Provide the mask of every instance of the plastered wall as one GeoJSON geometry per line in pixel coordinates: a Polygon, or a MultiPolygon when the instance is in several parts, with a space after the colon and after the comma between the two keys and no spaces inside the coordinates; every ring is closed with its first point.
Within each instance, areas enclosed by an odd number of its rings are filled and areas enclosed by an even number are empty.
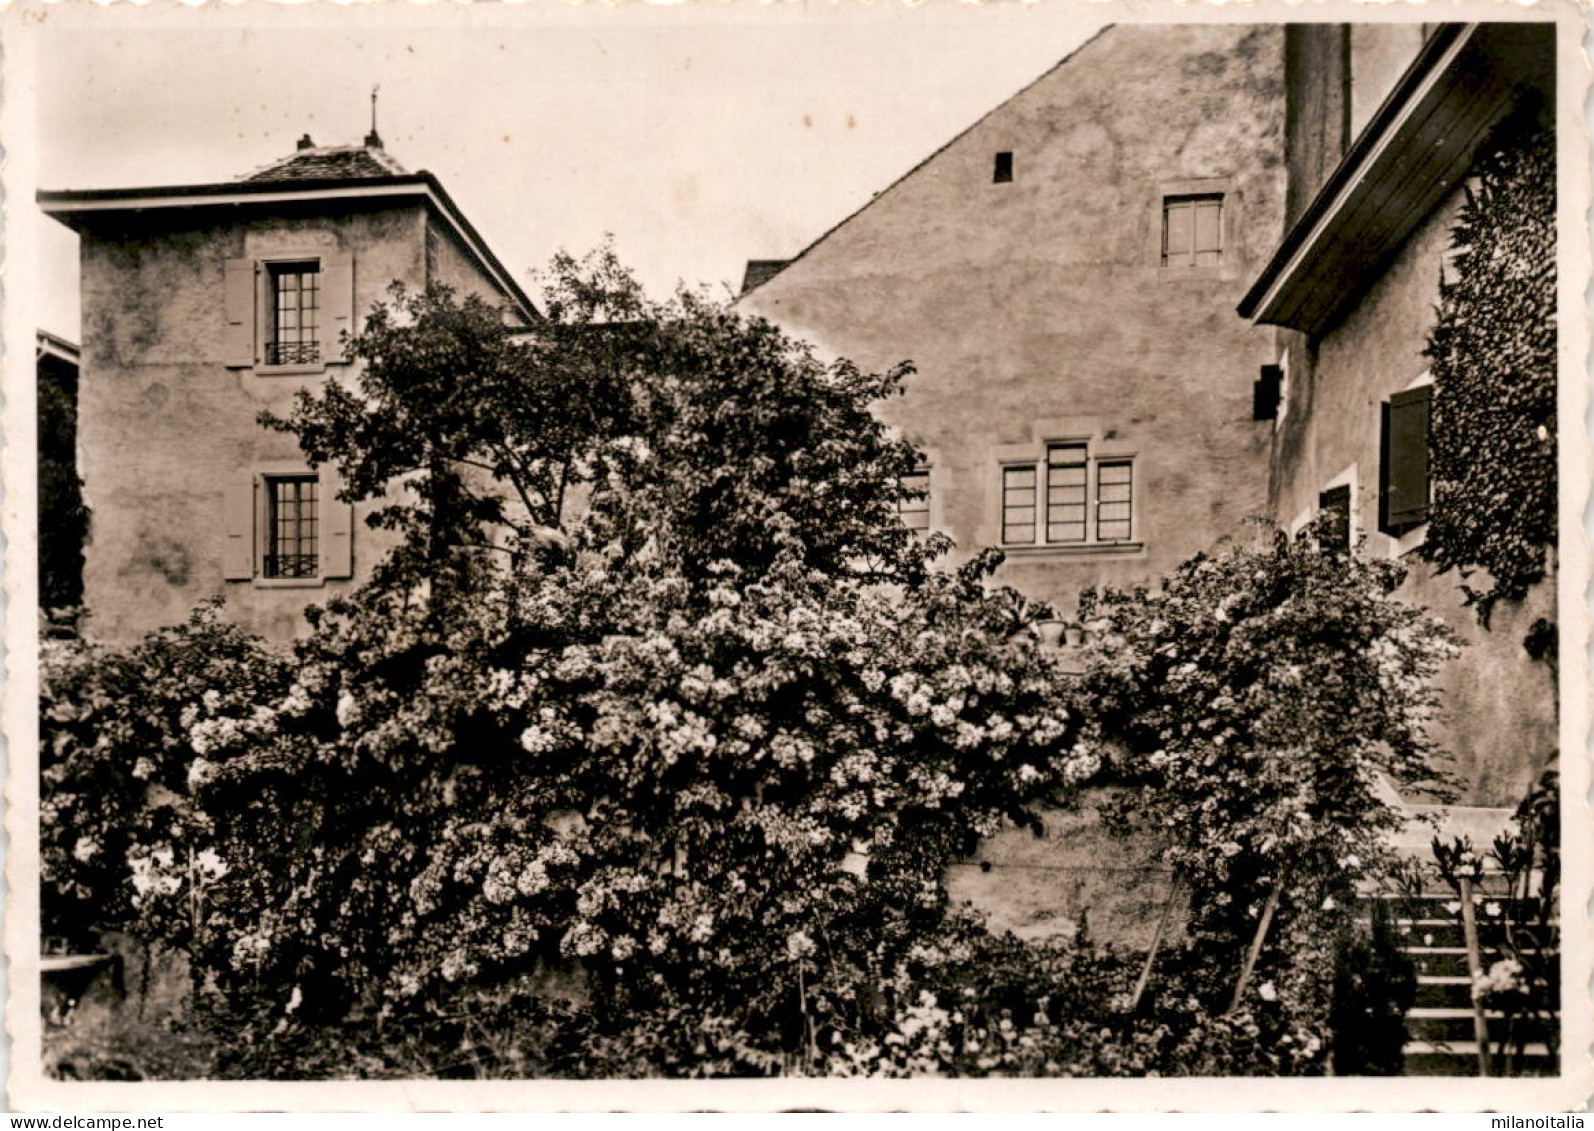
{"type": "Polygon", "coordinates": [[[908,359],[918,367],[904,397],[880,406],[881,415],[931,454],[931,522],[956,540],[959,560],[1000,540],[1000,457],[1014,447],[1042,443],[1049,421],[1089,419],[1136,458],[1139,550],[1068,556],[1044,551],[1012,554],[1000,578],[1070,611],[1080,587],[1151,582],[1264,508],[1268,426],[1251,421],[1252,381],[1271,356],[1271,335],[1242,323],[1233,308],[1281,234],[1284,191],[1282,33],[1277,27],[1215,26],[1111,28],[944,148],[741,302],[834,355],[877,369],[908,359]],[[1162,197],[1187,192],[1224,192],[1224,259],[1220,266],[1165,268],[1161,261],[1162,197]],[[992,183],[997,152],[1013,153],[1013,182],[992,183]]]}
{"type": "Polygon", "coordinates": [[[1287,525],[1311,510],[1324,486],[1348,476],[1355,486],[1353,518],[1368,555],[1400,558],[1411,569],[1400,595],[1439,614],[1464,640],[1463,655],[1445,668],[1438,683],[1445,703],[1432,732],[1464,786],[1460,801],[1467,805],[1515,807],[1558,745],[1555,694],[1549,667],[1529,658],[1521,642],[1537,618],[1555,619],[1554,584],[1542,584],[1521,603],[1497,605],[1488,630],[1479,627],[1473,610],[1462,606],[1459,576],[1437,576],[1414,554],[1417,536],[1398,541],[1378,531],[1380,404],[1424,376],[1429,367],[1423,352],[1435,318],[1441,274],[1462,192],[1459,188],[1409,239],[1386,271],[1356,304],[1314,342],[1292,332],[1280,338],[1290,354],[1288,409],[1276,432],[1272,490],[1277,518],[1287,525]]]}
{"type": "MultiPolygon", "coordinates": [[[[83,293],[83,370],[80,388],[79,460],[92,520],[85,572],[85,601],[91,613],[90,631],[102,639],[127,640],[152,628],[181,621],[200,598],[225,593],[230,617],[272,638],[289,639],[301,630],[304,606],[325,601],[351,582],[330,581],[303,588],[265,588],[252,581],[223,581],[224,490],[262,464],[285,465],[303,459],[293,437],[266,431],[256,423],[260,411],[288,412],[295,391],[328,379],[328,375],[264,375],[252,369],[226,368],[223,346],[225,260],[288,250],[337,250],[353,252],[356,318],[382,298],[394,278],[419,285],[423,268],[423,213],[417,206],[269,218],[147,221],[117,230],[86,234],[81,241],[83,293]]],[[[357,511],[353,541],[355,577],[365,576],[387,546],[383,534],[365,529],[357,511]]],[[[331,366],[327,373],[346,380],[349,367],[331,366]]]]}

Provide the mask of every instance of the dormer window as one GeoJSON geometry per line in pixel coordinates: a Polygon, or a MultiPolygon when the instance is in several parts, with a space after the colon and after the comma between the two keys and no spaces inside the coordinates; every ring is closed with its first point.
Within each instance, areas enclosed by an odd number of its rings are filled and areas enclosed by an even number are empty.
{"type": "Polygon", "coordinates": [[[996,152],[993,175],[993,183],[1008,183],[1014,180],[1013,152],[1009,151],[996,152]]]}
{"type": "Polygon", "coordinates": [[[320,305],[320,260],[269,263],[269,282],[271,297],[266,358],[267,365],[315,365],[321,360],[319,331],[320,305]]]}

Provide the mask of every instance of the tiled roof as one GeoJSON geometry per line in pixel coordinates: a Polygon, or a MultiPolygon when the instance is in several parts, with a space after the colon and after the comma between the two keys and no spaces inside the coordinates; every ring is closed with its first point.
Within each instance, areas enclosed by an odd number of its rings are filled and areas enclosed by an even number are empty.
{"type": "Polygon", "coordinates": [[[283,182],[358,179],[405,175],[407,171],[381,148],[361,146],[306,147],[264,168],[239,178],[245,182],[283,182]]]}

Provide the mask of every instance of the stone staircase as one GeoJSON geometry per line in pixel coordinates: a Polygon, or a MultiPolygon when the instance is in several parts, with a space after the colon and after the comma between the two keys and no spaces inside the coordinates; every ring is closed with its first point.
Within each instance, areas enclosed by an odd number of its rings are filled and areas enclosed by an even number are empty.
{"type": "MultiPolygon", "coordinates": [[[[1425,893],[1421,895],[1382,896],[1393,927],[1417,973],[1416,1000],[1406,1019],[1409,1037],[1404,1049],[1406,1075],[1428,1076],[1476,1076],[1480,1074],[1471,989],[1463,929],[1454,893],[1425,893]]],[[[1556,1075],[1559,1065],[1551,1053],[1549,1025],[1517,1017],[1513,1025],[1526,1040],[1521,1059],[1491,1064],[1491,1075],[1556,1075]]],[[[1479,932],[1484,970],[1498,957],[1505,930],[1497,918],[1479,914],[1479,932]]],[[[1500,1039],[1507,1036],[1508,1018],[1496,1009],[1486,1014],[1493,1059],[1503,1060],[1498,1051],[1500,1039]]],[[[1501,904],[1507,902],[1489,889],[1499,889],[1486,878],[1482,885],[1485,901],[1501,904]]]]}

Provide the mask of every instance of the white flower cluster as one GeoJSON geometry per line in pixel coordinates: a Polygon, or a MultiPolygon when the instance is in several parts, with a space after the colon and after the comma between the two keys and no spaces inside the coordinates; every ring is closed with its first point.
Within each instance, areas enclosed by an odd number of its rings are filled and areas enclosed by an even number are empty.
{"type": "Polygon", "coordinates": [[[1526,993],[1528,988],[1523,967],[1516,959],[1506,958],[1495,962],[1488,970],[1480,973],[1473,980],[1472,997],[1479,1001],[1501,995],[1526,993]]]}

